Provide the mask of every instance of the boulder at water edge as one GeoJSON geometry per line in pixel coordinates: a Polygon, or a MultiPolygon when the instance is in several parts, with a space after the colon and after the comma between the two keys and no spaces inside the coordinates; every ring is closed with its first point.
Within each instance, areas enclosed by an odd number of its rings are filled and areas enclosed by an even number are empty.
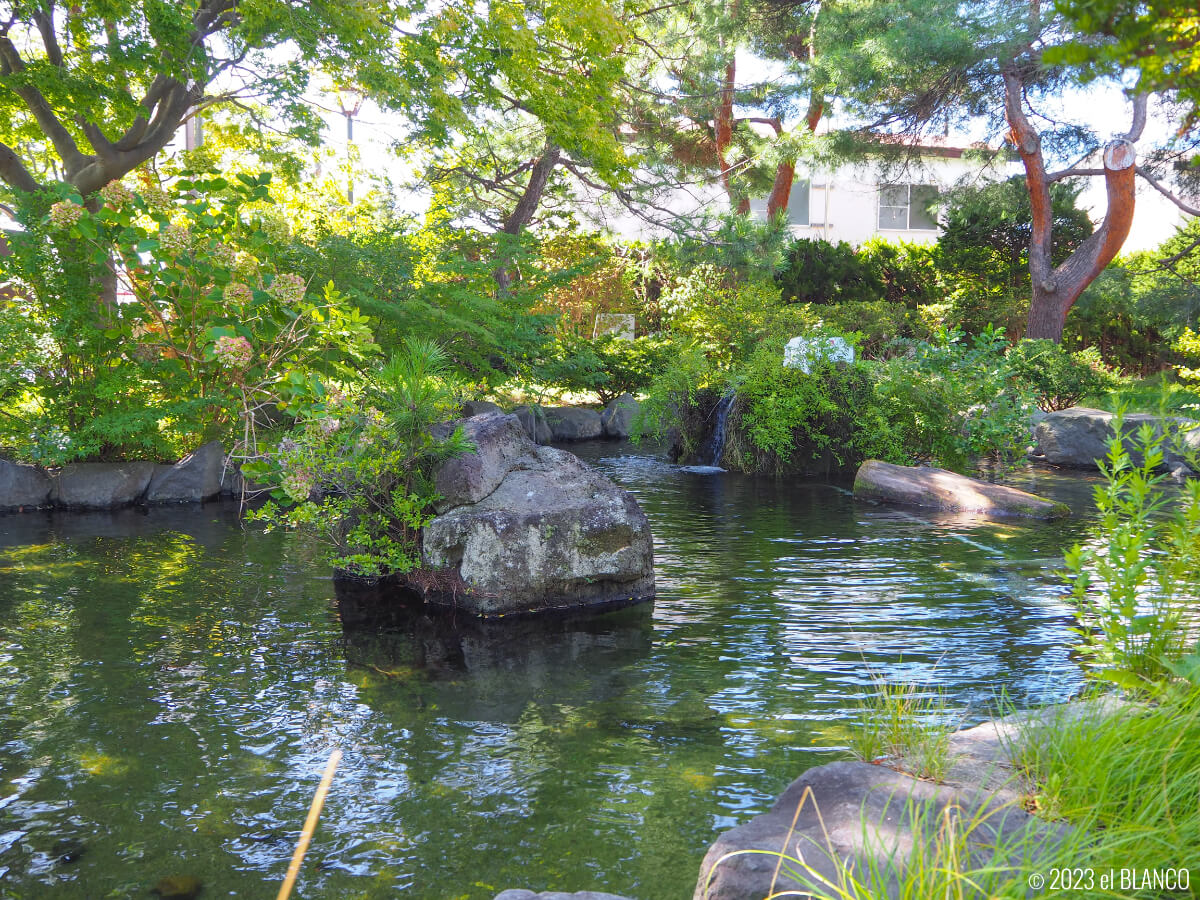
{"type": "Polygon", "coordinates": [[[629,393],[625,393],[611,401],[605,408],[601,414],[601,420],[604,436],[613,439],[625,439],[629,437],[632,429],[633,420],[639,409],[638,401],[629,393]]]}
{"type": "Polygon", "coordinates": [[[792,890],[788,896],[805,896],[805,888],[821,888],[821,896],[838,895],[836,886],[854,893],[844,874],[851,866],[857,882],[883,888],[870,894],[896,897],[899,892],[894,872],[916,854],[924,855],[927,865],[946,864],[933,858],[939,844],[947,845],[949,833],[963,856],[963,869],[981,871],[984,865],[998,869],[1052,859],[1075,834],[1068,825],[1043,822],[1020,807],[1021,796],[1028,788],[1018,777],[1009,755],[1020,730],[1020,714],[952,735],[949,746],[946,784],[932,783],[883,765],[846,761],[817,766],[797,778],[777,800],[771,810],[721,835],[705,856],[693,900],[758,900],[792,890]],[[780,865],[780,852],[790,857],[780,865]]]}
{"type": "Polygon", "coordinates": [[[488,616],[566,608],[619,606],[650,598],[654,595],[653,551],[649,523],[634,497],[566,451],[534,445],[514,415],[489,414],[465,420],[460,423],[477,450],[448,462],[437,472],[438,514],[422,531],[423,564],[435,574],[413,584],[430,604],[488,616]]]}
{"type": "Polygon", "coordinates": [[[69,508],[110,509],[130,505],[142,499],[156,468],[154,463],[146,461],[129,461],[116,463],[75,463],[64,466],[53,475],[52,498],[56,504],[69,508]]]}
{"type": "Polygon", "coordinates": [[[185,502],[201,502],[212,498],[221,493],[225,459],[224,451],[220,441],[212,441],[202,446],[172,465],[156,465],[146,493],[146,501],[152,503],[185,502]]]}
{"type": "MultiPolygon", "coordinates": [[[[1107,458],[1108,443],[1114,435],[1113,414],[1081,406],[1047,414],[1034,426],[1035,456],[1048,464],[1065,467],[1095,469],[1098,461],[1107,458]]],[[[1141,458],[1129,436],[1134,436],[1143,424],[1150,424],[1157,433],[1161,433],[1165,422],[1167,434],[1163,447],[1164,465],[1167,469],[1190,468],[1185,454],[1200,452],[1200,428],[1197,423],[1181,418],[1163,418],[1148,414],[1127,414],[1122,431],[1126,438],[1126,447],[1136,463],[1140,464],[1141,458]]]]}
{"type": "Polygon", "coordinates": [[[529,437],[537,444],[546,444],[553,440],[553,434],[543,409],[539,406],[521,405],[512,410],[512,415],[516,416],[529,437]]]}
{"type": "Polygon", "coordinates": [[[545,410],[546,420],[550,428],[553,440],[566,442],[595,439],[601,437],[604,431],[600,413],[592,409],[577,407],[550,407],[545,410]]]}
{"type": "Polygon", "coordinates": [[[471,417],[491,412],[502,412],[501,407],[493,402],[484,400],[470,400],[462,402],[461,408],[463,417],[471,417]]]}
{"type": "Polygon", "coordinates": [[[50,478],[39,468],[35,466],[18,464],[5,460],[0,460],[0,510],[43,507],[51,505],[51,496],[52,484],[50,478]]]}
{"type": "Polygon", "coordinates": [[[1069,516],[1069,509],[1064,505],[1015,488],[994,484],[932,467],[907,467],[869,459],[859,468],[854,484],[854,497],[899,505],[948,511],[978,512],[992,515],[1025,517],[1048,520],[1069,516]]]}

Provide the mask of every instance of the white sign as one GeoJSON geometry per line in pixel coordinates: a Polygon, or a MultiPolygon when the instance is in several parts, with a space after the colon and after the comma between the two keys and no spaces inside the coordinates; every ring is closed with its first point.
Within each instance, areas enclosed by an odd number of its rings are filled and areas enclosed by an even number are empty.
{"type": "Polygon", "coordinates": [[[854,363],[854,349],[843,337],[832,336],[811,338],[794,337],[785,345],[783,365],[789,368],[798,368],[806,374],[810,374],[814,365],[821,361],[854,363]]]}

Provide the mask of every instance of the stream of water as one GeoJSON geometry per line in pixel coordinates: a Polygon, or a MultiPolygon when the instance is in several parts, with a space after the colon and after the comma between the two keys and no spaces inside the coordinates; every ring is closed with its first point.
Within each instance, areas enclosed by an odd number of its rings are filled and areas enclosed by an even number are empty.
{"type": "Polygon", "coordinates": [[[856,502],[839,486],[689,471],[628,448],[595,443],[572,448],[637,494],[657,536],[657,603],[577,623],[454,631],[425,620],[383,633],[347,633],[338,622],[329,575],[305,540],[241,527],[234,505],[85,514],[37,513],[0,517],[0,898],[142,897],[165,875],[195,875],[207,896],[273,897],[331,747],[346,751],[301,877],[300,897],[488,900],[503,887],[609,891],[647,900],[690,898],[701,858],[716,834],[762,811],[802,770],[838,757],[859,698],[872,689],[872,675],[941,685],[966,722],[988,715],[1001,691],[1019,705],[1065,699],[1081,684],[1058,569],[1062,548],[1081,534],[1090,504],[1089,480],[1026,472],[1023,484],[1073,505],[1075,518],[1052,525],[925,517],[856,502]]]}

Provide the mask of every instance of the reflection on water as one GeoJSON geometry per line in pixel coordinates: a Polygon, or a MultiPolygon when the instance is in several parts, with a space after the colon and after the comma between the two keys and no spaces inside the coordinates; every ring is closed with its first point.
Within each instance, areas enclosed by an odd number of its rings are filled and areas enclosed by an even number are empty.
{"type": "MultiPolygon", "coordinates": [[[[409,612],[387,628],[342,628],[327,575],[303,540],[242,529],[232,506],[74,515],[36,514],[0,517],[0,897],[120,897],[143,895],[164,875],[193,874],[205,883],[206,895],[268,896],[282,877],[325,759],[335,744],[346,752],[301,879],[304,897],[346,897],[489,898],[502,888],[605,889],[651,900],[689,897],[702,854],[717,832],[762,811],[801,770],[832,758],[873,673],[940,684],[971,719],[985,715],[1001,690],[1019,703],[1063,699],[1079,686],[1063,592],[1055,573],[1063,546],[1080,532],[1084,517],[1051,525],[930,517],[854,502],[843,487],[682,470],[648,455],[619,455],[610,443],[573,448],[638,494],[656,533],[659,597],[655,604],[580,621],[459,628],[409,612]]],[[[1087,481],[1029,472],[1025,486],[1064,500],[1084,515],[1091,502],[1087,481]]]]}

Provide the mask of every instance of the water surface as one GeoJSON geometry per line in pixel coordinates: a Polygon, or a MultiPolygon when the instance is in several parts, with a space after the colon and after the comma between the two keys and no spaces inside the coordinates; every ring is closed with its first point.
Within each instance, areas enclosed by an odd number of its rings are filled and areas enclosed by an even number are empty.
{"type": "Polygon", "coordinates": [[[1080,534],[1090,503],[1089,479],[1025,472],[1024,485],[1070,503],[1080,515],[1056,525],[927,518],[854,501],[842,486],[685,471],[638,451],[597,443],[574,448],[638,495],[656,535],[659,598],[655,604],[578,623],[456,630],[422,619],[382,633],[345,632],[337,617],[330,580],[313,547],[300,538],[241,528],[233,505],[84,514],[38,513],[0,517],[0,897],[142,897],[163,876],[192,873],[205,883],[204,896],[274,896],[328,753],[340,746],[346,753],[302,875],[300,897],[490,898],[503,887],[606,890],[646,900],[690,898],[700,860],[717,833],[766,809],[787,783],[808,767],[837,758],[857,701],[880,678],[924,681],[944,688],[966,722],[987,715],[1001,691],[1020,705],[1065,699],[1081,684],[1058,569],[1062,548],[1080,534]]]}

